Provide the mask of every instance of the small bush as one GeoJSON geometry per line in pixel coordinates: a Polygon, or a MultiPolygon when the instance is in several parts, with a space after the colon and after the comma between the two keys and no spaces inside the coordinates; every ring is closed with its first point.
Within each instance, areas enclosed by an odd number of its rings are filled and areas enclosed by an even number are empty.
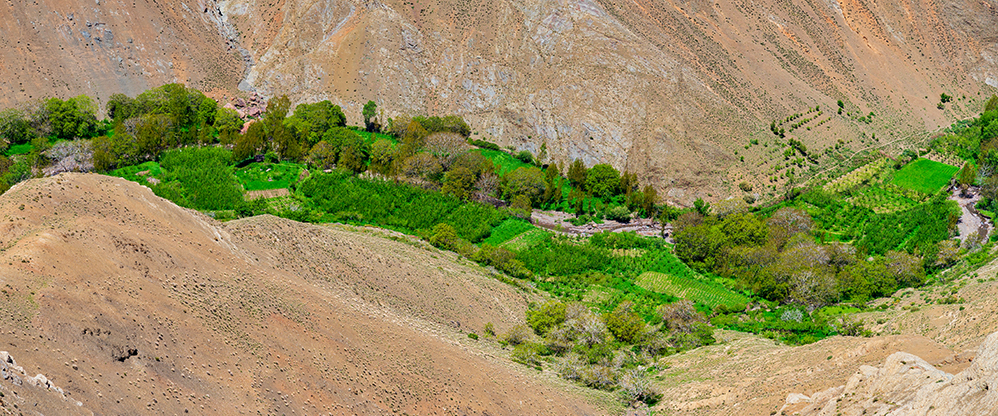
{"type": "Polygon", "coordinates": [[[610,220],[626,223],[630,221],[631,217],[631,211],[627,207],[623,206],[614,206],[607,210],[605,214],[606,218],[610,220]]]}
{"type": "Polygon", "coordinates": [[[644,332],[645,324],[642,318],[633,312],[633,304],[629,302],[623,302],[612,312],[607,314],[605,318],[607,329],[619,340],[626,343],[637,343],[641,338],[644,332]]]}
{"type": "Polygon", "coordinates": [[[516,154],[515,157],[522,162],[528,164],[533,164],[534,162],[534,158],[531,152],[527,151],[528,150],[523,150],[516,154]]]}
{"type": "Polygon", "coordinates": [[[620,388],[619,393],[621,400],[626,403],[643,402],[649,405],[653,405],[659,401],[661,397],[661,393],[653,386],[646,374],[639,368],[633,368],[626,371],[620,379],[619,384],[620,388]]]}
{"type": "Polygon", "coordinates": [[[513,346],[517,346],[527,341],[530,336],[530,329],[526,325],[520,324],[509,329],[503,336],[501,342],[513,346]]]}
{"type": "Polygon", "coordinates": [[[527,311],[527,322],[538,336],[545,336],[549,330],[565,321],[566,317],[566,304],[553,300],[547,302],[538,308],[527,311]]]}
{"type": "Polygon", "coordinates": [[[540,370],[542,363],[540,359],[541,355],[545,354],[545,346],[538,344],[525,342],[516,346],[511,354],[511,358],[515,361],[522,364],[534,367],[540,370]]]}

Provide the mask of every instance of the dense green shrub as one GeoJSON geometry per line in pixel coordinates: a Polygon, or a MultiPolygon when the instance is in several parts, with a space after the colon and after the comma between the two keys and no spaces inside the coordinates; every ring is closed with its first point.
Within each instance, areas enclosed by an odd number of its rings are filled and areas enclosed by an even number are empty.
{"type": "Polygon", "coordinates": [[[527,311],[527,322],[538,336],[545,336],[549,330],[565,321],[566,317],[566,305],[562,302],[551,300],[536,308],[532,308],[527,311]]]}

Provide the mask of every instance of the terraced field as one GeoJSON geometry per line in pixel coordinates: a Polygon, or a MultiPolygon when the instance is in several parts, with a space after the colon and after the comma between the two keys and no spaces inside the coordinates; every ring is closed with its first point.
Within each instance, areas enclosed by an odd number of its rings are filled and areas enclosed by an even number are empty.
{"type": "Polygon", "coordinates": [[[871,162],[852,171],[847,174],[842,176],[835,180],[828,183],[824,186],[824,190],[828,192],[839,193],[860,185],[874,177],[878,173],[887,165],[888,159],[882,158],[871,162]]]}
{"type": "Polygon", "coordinates": [[[855,205],[872,209],[875,213],[891,213],[905,210],[917,206],[917,202],[889,190],[877,186],[873,186],[861,190],[857,192],[851,197],[847,201],[855,205]]]}
{"type": "Polygon", "coordinates": [[[710,282],[662,273],[654,272],[645,272],[636,279],[636,284],[648,290],[691,300],[691,301],[704,304],[712,308],[721,305],[732,307],[747,304],[750,300],[742,295],[735,293],[720,285],[710,282]]]}

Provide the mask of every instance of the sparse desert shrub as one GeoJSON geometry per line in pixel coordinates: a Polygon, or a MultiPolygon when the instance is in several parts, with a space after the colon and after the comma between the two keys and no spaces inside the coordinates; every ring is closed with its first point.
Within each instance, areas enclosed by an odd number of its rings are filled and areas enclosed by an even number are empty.
{"type": "Polygon", "coordinates": [[[582,369],[581,374],[580,381],[586,385],[593,388],[605,390],[611,390],[616,384],[618,375],[615,369],[602,365],[589,365],[582,369]]]}
{"type": "Polygon", "coordinates": [[[626,403],[631,403],[639,401],[653,406],[661,397],[661,393],[655,388],[645,372],[640,368],[633,368],[623,372],[619,382],[620,389],[619,394],[622,400],[626,403]]]}
{"type": "Polygon", "coordinates": [[[789,309],[784,311],[781,316],[781,320],[784,321],[802,322],[803,318],[803,312],[798,309],[789,309]]]}
{"type": "Polygon", "coordinates": [[[542,364],[540,356],[546,353],[546,349],[543,345],[529,342],[525,342],[516,346],[511,354],[511,358],[515,361],[519,363],[540,369],[542,364]]]}
{"type": "Polygon", "coordinates": [[[502,337],[501,341],[509,345],[517,346],[527,341],[530,337],[531,330],[524,324],[518,324],[509,329],[502,337]]]}

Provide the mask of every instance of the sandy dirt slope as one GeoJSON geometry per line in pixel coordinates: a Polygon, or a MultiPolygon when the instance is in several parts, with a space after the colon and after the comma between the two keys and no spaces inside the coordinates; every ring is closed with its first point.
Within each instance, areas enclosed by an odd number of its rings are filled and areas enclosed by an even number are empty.
{"type": "Polygon", "coordinates": [[[5,107],[51,96],[66,97],[87,94],[103,104],[112,93],[125,93],[133,96],[147,89],[178,81],[207,92],[213,90],[234,90],[244,73],[247,64],[237,42],[237,33],[227,25],[214,0],[198,0],[182,2],[146,0],[39,0],[35,1],[11,1],[0,3],[0,80],[0,106],[5,107]]]}
{"type": "Polygon", "coordinates": [[[28,375],[44,374],[52,390],[0,381],[4,409],[16,413],[17,397],[49,397],[51,409],[70,408],[102,414],[242,414],[271,413],[294,414],[603,414],[580,395],[580,390],[508,362],[502,351],[479,344],[447,324],[459,320],[463,330],[490,321],[501,327],[521,318],[526,296],[513,288],[495,284],[474,267],[444,264],[446,256],[433,250],[344,230],[299,225],[268,217],[222,225],[202,215],[178,207],[136,184],[98,175],[66,174],[22,183],[0,197],[0,335],[0,350],[8,351],[28,375]],[[378,266],[378,261],[363,262],[361,256],[379,257],[388,264],[424,259],[401,268],[378,266]],[[433,302],[469,303],[454,317],[450,308],[432,309],[433,302]],[[417,293],[402,286],[441,282],[417,293]],[[300,235],[291,245],[267,243],[300,235]],[[307,261],[290,267],[296,256],[315,256],[307,261]]]}

